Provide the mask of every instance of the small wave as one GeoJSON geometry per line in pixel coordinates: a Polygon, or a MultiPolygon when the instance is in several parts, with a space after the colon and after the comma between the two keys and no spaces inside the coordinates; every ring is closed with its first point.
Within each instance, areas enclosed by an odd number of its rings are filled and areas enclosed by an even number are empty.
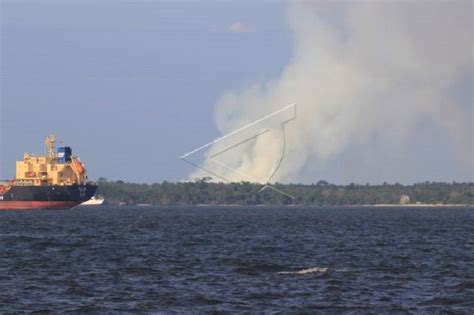
{"type": "Polygon", "coordinates": [[[223,302],[217,299],[211,298],[201,294],[196,294],[198,295],[194,296],[193,301],[194,303],[208,305],[215,305],[220,304],[223,302]]]}
{"type": "Polygon", "coordinates": [[[420,306],[440,305],[448,305],[459,304],[465,302],[464,300],[458,298],[450,297],[436,297],[429,300],[419,303],[420,306]]]}
{"type": "Polygon", "coordinates": [[[280,274],[293,274],[300,275],[314,273],[324,273],[328,271],[328,268],[326,267],[321,268],[319,267],[312,267],[314,268],[300,269],[302,270],[292,271],[282,271],[277,273],[280,274]]]}
{"type": "Polygon", "coordinates": [[[470,280],[466,281],[465,281],[451,287],[451,288],[462,289],[474,289],[474,281],[468,281],[470,280]]]}

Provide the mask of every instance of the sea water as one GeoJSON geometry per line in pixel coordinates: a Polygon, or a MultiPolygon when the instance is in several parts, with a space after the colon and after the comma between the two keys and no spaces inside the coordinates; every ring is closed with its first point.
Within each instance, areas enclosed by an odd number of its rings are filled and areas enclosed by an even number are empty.
{"type": "Polygon", "coordinates": [[[202,312],[272,312],[345,313],[358,314],[392,312],[437,312],[474,313],[474,208],[346,207],[176,207],[114,207],[102,206],[57,211],[0,212],[0,313],[29,311],[48,312],[202,312]]]}

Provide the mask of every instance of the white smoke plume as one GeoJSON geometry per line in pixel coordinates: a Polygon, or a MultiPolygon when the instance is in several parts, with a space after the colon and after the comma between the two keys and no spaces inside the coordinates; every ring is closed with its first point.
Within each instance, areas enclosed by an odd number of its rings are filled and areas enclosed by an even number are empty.
{"type": "MultiPolygon", "coordinates": [[[[424,121],[436,125],[451,137],[459,163],[472,164],[472,103],[467,106],[459,103],[450,91],[456,82],[473,71],[473,1],[392,1],[336,2],[309,1],[305,2],[291,2],[288,8],[288,21],[294,35],[294,51],[290,63],[284,67],[279,78],[255,85],[243,91],[227,93],[216,103],[216,124],[220,131],[224,134],[291,103],[298,103],[298,118],[287,130],[285,161],[273,181],[298,181],[304,171],[323,167],[325,161],[339,154],[350,144],[358,143],[374,155],[370,158],[378,159],[403,151],[403,145],[414,133],[417,126],[424,121]]],[[[275,154],[272,143],[279,140],[270,135],[263,136],[250,144],[238,147],[225,160],[243,173],[251,174],[256,178],[264,178],[272,164],[275,154]]],[[[233,180],[248,180],[227,169],[218,169],[220,173],[233,180]]],[[[208,151],[208,155],[222,149],[222,145],[216,145],[208,151]]],[[[199,170],[192,177],[206,176],[199,170]]]]}

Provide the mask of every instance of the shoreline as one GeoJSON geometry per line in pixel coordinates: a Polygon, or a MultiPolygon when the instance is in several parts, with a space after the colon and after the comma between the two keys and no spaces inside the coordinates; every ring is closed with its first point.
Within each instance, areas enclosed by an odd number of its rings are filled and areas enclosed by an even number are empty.
{"type": "MultiPolygon", "coordinates": [[[[198,204],[194,205],[190,204],[169,204],[167,205],[150,205],[153,206],[168,206],[172,207],[176,206],[195,207],[260,207],[319,207],[317,208],[323,207],[332,208],[339,207],[343,208],[358,207],[375,207],[382,208],[386,207],[399,208],[412,208],[416,207],[423,208],[423,207],[430,208],[457,207],[459,208],[474,207],[474,204],[409,204],[405,205],[395,204],[376,204],[372,205],[368,204],[364,205],[313,205],[295,204],[297,205],[289,204],[284,205],[272,204],[259,204],[253,205],[231,204],[198,204]]],[[[127,205],[130,206],[138,206],[136,205],[127,205]]]]}
{"type": "Polygon", "coordinates": [[[464,204],[402,204],[404,205],[398,204],[377,204],[373,205],[369,205],[367,206],[382,207],[473,207],[474,205],[464,204]]]}
{"type": "MultiPolygon", "coordinates": [[[[197,207],[201,208],[210,207],[227,207],[229,208],[242,207],[246,208],[251,207],[257,208],[274,207],[281,207],[296,208],[300,207],[335,208],[348,208],[363,207],[386,208],[469,208],[474,208],[474,204],[403,204],[405,205],[397,204],[364,204],[360,205],[356,204],[336,205],[325,205],[303,204],[286,204],[282,205],[276,204],[256,204],[252,205],[240,204],[130,204],[122,205],[111,203],[105,203],[101,205],[91,205],[87,207],[97,206],[137,207],[197,207]]],[[[79,205],[75,207],[83,207],[79,205]]]]}

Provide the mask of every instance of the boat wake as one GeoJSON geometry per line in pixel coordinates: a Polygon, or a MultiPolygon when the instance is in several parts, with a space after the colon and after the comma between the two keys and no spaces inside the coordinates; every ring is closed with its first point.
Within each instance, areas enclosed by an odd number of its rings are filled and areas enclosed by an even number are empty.
{"type": "Polygon", "coordinates": [[[287,275],[292,275],[290,274],[296,275],[300,275],[316,273],[325,273],[329,270],[328,269],[327,267],[322,268],[318,267],[313,267],[315,268],[300,269],[302,270],[292,271],[285,271],[277,272],[278,274],[287,275]]]}

